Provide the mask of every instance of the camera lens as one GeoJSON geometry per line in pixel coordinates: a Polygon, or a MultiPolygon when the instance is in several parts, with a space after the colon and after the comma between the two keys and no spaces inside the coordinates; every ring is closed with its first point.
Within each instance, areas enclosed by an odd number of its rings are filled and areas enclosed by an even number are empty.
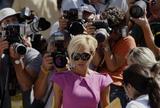
{"type": "Polygon", "coordinates": [[[25,46],[22,44],[18,43],[14,43],[13,46],[14,50],[15,48],[16,53],[21,54],[19,55],[24,55],[25,54],[27,50],[25,46]]]}
{"type": "Polygon", "coordinates": [[[100,43],[105,41],[105,38],[106,40],[109,35],[107,31],[105,30],[107,29],[101,28],[99,29],[97,29],[95,35],[95,37],[99,44],[100,43]]]}
{"type": "Polygon", "coordinates": [[[67,63],[67,58],[66,60],[67,55],[66,52],[62,51],[54,51],[56,52],[52,53],[53,61],[56,67],[61,68],[65,67],[67,63]]]}
{"type": "Polygon", "coordinates": [[[69,31],[69,33],[73,35],[82,34],[84,32],[84,28],[82,22],[78,21],[74,21],[70,26],[69,31]]]}
{"type": "Polygon", "coordinates": [[[146,3],[142,0],[135,2],[133,6],[132,5],[129,11],[131,16],[131,17],[138,18],[143,16],[146,8],[147,7],[146,3]]]}

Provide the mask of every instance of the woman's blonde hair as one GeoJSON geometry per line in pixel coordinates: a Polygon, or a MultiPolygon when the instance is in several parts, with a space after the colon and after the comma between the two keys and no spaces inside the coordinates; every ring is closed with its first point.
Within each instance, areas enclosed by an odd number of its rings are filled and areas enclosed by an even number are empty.
{"type": "Polygon", "coordinates": [[[151,50],[149,48],[145,47],[137,47],[133,49],[132,49],[129,54],[128,58],[128,62],[129,60],[132,64],[136,64],[134,63],[139,64],[140,64],[144,66],[151,67],[156,63],[157,63],[155,56],[151,50]]]}
{"type": "Polygon", "coordinates": [[[70,57],[72,53],[76,51],[80,48],[84,46],[85,47],[89,48],[90,49],[90,53],[93,54],[94,53],[96,49],[98,44],[96,39],[90,35],[80,34],[81,35],[77,35],[72,38],[69,43],[68,47],[68,51],[69,57],[70,57]]]}

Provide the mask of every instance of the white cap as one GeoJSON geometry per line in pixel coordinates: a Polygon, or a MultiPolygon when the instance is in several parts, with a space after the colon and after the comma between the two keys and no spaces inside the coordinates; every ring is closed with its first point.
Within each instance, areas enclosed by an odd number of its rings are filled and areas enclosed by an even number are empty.
{"type": "Polygon", "coordinates": [[[0,22],[6,18],[10,16],[17,15],[19,13],[15,13],[17,12],[13,9],[11,8],[4,8],[0,10],[0,22]]]}
{"type": "Polygon", "coordinates": [[[105,36],[109,37],[110,36],[106,29],[105,28],[101,28],[96,30],[96,35],[99,34],[103,34],[105,36]]]}

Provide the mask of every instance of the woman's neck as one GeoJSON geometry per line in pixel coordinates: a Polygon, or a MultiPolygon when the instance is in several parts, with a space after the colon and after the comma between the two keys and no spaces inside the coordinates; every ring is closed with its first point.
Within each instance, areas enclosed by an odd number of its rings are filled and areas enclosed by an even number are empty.
{"type": "Polygon", "coordinates": [[[89,69],[88,68],[86,69],[80,69],[82,70],[78,69],[73,69],[74,72],[79,75],[84,77],[88,75],[89,73],[89,69]]]}

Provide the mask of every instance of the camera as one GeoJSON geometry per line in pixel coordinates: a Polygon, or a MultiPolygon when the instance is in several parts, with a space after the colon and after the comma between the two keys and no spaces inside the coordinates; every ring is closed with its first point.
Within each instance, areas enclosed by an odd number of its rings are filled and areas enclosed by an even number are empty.
{"type": "Polygon", "coordinates": [[[98,42],[99,43],[104,42],[107,37],[108,37],[112,30],[109,26],[107,21],[105,20],[97,20],[92,22],[92,26],[95,26],[96,28],[96,30],[95,37],[98,42]]]}
{"type": "Polygon", "coordinates": [[[97,28],[95,35],[95,37],[98,42],[99,43],[104,42],[109,36],[108,31],[107,33],[106,29],[102,28],[98,29],[97,28]]]}
{"type": "Polygon", "coordinates": [[[154,42],[156,46],[160,48],[160,28],[159,30],[160,26],[160,22],[154,21],[156,22],[151,22],[150,25],[152,32],[154,36],[154,42]]]}
{"type": "Polygon", "coordinates": [[[21,55],[24,55],[25,54],[27,50],[26,46],[20,43],[13,43],[13,47],[16,52],[17,53],[21,55]]]}
{"type": "Polygon", "coordinates": [[[19,15],[18,20],[20,24],[24,24],[26,28],[25,29],[26,34],[28,35],[33,34],[37,32],[46,30],[47,29],[51,26],[50,22],[45,19],[46,18],[40,17],[38,17],[32,13],[35,11],[28,9],[30,8],[26,7],[22,9],[19,15]]]}
{"type": "Polygon", "coordinates": [[[147,7],[147,3],[143,0],[138,0],[140,1],[136,1],[133,5],[132,7],[131,5],[129,12],[131,16],[131,17],[136,18],[142,17],[144,15],[145,11],[145,10],[147,7]]]}
{"type": "MultiPolygon", "coordinates": [[[[6,37],[6,39],[9,43],[10,45],[13,44],[13,47],[16,52],[17,53],[21,55],[24,55],[25,54],[27,50],[26,47],[21,43],[23,43],[22,36],[24,35],[25,29],[24,25],[20,24],[13,24],[9,25],[5,26],[7,27],[3,27],[2,36],[5,37],[6,37]]],[[[5,52],[8,53],[8,50],[5,52]]]]}
{"type": "Polygon", "coordinates": [[[69,33],[73,35],[82,34],[84,31],[84,25],[82,24],[84,24],[83,20],[79,20],[72,22],[69,27],[68,29],[69,33]]]}
{"type": "Polygon", "coordinates": [[[27,24],[26,29],[26,34],[29,34],[27,35],[31,34],[41,31],[43,31],[47,29],[51,26],[50,22],[48,22],[45,18],[39,17],[41,18],[36,18],[29,24],[27,24]]]}
{"type": "Polygon", "coordinates": [[[64,10],[63,12],[63,16],[64,18],[69,20],[67,29],[69,32],[69,33],[73,35],[82,34],[84,30],[84,25],[83,27],[84,22],[83,17],[83,10],[75,8],[71,8],[70,10],[64,10]]]}
{"type": "Polygon", "coordinates": [[[69,20],[71,22],[76,21],[80,19],[83,19],[83,10],[80,10],[76,8],[72,8],[69,10],[64,10],[63,12],[63,16],[64,18],[69,20]]]}
{"type": "Polygon", "coordinates": [[[22,38],[21,35],[22,37],[25,33],[25,28],[23,24],[12,24],[2,27],[2,36],[7,38],[5,39],[11,44],[15,42],[17,42],[21,43],[22,42],[22,38]]]}
{"type": "MultiPolygon", "coordinates": [[[[16,24],[2,25],[2,36],[5,37],[6,37],[6,39],[9,43],[10,44],[16,43],[15,47],[16,48],[14,49],[19,51],[16,51],[17,53],[22,54],[26,54],[23,52],[27,50],[26,49],[24,45],[23,46],[23,41],[22,37],[25,35],[31,35],[37,33],[37,32],[45,30],[49,28],[51,24],[44,18],[39,17],[41,18],[33,17],[35,18],[31,21],[33,22],[27,23],[25,22],[16,24]],[[19,49],[23,50],[22,51],[22,52],[19,50],[19,49]],[[19,43],[19,45],[16,44],[19,43]]],[[[22,17],[22,19],[27,18],[29,17],[22,17]]],[[[8,53],[8,51],[5,52],[8,53]]]]}
{"type": "Polygon", "coordinates": [[[65,47],[64,49],[65,39],[65,34],[61,32],[57,31],[59,32],[55,32],[52,36],[53,36],[56,49],[57,50],[50,55],[53,57],[53,61],[56,67],[61,68],[65,67],[67,63],[67,52],[65,47]]]}

